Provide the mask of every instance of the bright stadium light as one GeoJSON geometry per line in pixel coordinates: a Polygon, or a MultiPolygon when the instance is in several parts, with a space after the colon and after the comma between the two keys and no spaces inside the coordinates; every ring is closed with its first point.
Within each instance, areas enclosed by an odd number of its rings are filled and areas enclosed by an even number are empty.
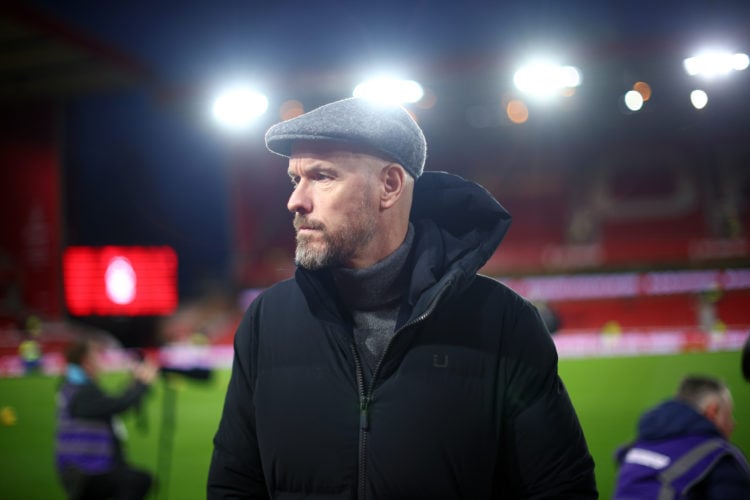
{"type": "Polygon", "coordinates": [[[702,90],[693,90],[690,95],[690,99],[692,104],[695,108],[699,110],[704,108],[708,102],[708,97],[706,92],[702,90]]]}
{"type": "Polygon", "coordinates": [[[581,84],[581,75],[579,70],[572,66],[566,66],[545,62],[536,62],[524,66],[515,72],[513,80],[516,87],[521,91],[532,96],[543,98],[548,98],[562,93],[567,89],[571,89],[577,87],[581,84]]]}
{"type": "Polygon", "coordinates": [[[224,127],[231,130],[241,130],[245,129],[258,117],[265,113],[268,107],[268,100],[266,96],[246,86],[236,86],[227,89],[220,93],[215,99],[212,106],[212,113],[215,120],[224,127]]]}
{"type": "Polygon", "coordinates": [[[359,84],[354,88],[353,97],[362,97],[389,103],[415,103],[421,100],[424,95],[424,89],[419,83],[413,80],[404,80],[389,78],[379,78],[366,81],[359,84]]]}
{"type": "Polygon", "coordinates": [[[683,64],[686,72],[692,76],[701,76],[707,78],[712,78],[726,75],[733,71],[741,71],[747,69],[750,64],[750,57],[746,54],[715,51],[707,51],[698,55],[684,59],[683,64]]]}

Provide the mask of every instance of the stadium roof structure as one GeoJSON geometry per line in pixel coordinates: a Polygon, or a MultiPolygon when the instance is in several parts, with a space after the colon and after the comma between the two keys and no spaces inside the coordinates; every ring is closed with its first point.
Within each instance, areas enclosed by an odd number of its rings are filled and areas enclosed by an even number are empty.
{"type": "Polygon", "coordinates": [[[0,102],[54,98],[115,88],[149,80],[152,74],[143,64],[104,43],[89,36],[54,17],[21,2],[4,2],[0,10],[0,102]]]}

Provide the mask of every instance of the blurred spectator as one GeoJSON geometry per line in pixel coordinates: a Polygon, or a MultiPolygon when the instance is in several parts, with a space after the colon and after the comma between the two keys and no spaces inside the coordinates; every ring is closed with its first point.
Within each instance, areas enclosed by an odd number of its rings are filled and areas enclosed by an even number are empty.
{"type": "Polygon", "coordinates": [[[58,394],[58,406],[56,448],[56,463],[59,476],[69,498],[74,499],[97,499],[101,498],[132,499],[143,499],[152,485],[152,476],[147,472],[133,467],[126,463],[123,451],[124,427],[116,416],[130,408],[136,408],[157,374],[158,367],[148,362],[138,363],[133,370],[133,383],[120,395],[115,397],[105,393],[97,384],[102,365],[100,347],[92,340],[85,339],[73,343],[66,352],[67,369],[58,394]]]}
{"type": "Polygon", "coordinates": [[[717,306],[722,297],[722,291],[717,288],[711,288],[702,291],[697,294],[696,302],[697,320],[698,324],[704,332],[708,333],[717,332],[722,332],[726,330],[726,326],[720,319],[717,314],[717,306]]]}
{"type": "Polygon", "coordinates": [[[23,365],[24,373],[29,374],[37,372],[40,368],[42,360],[42,349],[39,340],[42,330],[42,321],[36,316],[32,315],[26,321],[25,327],[24,340],[19,345],[18,350],[19,356],[23,365]]]}
{"type": "Polygon", "coordinates": [[[28,334],[27,337],[20,343],[18,348],[19,356],[23,365],[24,370],[24,374],[31,374],[37,372],[40,368],[42,357],[41,347],[36,338],[28,334]]]}
{"type": "Polygon", "coordinates": [[[641,417],[635,442],[619,449],[616,456],[620,469],[614,496],[615,499],[714,499],[750,499],[750,467],[739,449],[730,444],[729,440],[734,428],[733,405],[730,391],[723,382],[707,376],[688,376],[683,379],[675,397],[649,410],[641,417]]]}
{"type": "Polygon", "coordinates": [[[598,222],[594,213],[589,206],[583,206],[573,211],[566,235],[568,244],[576,245],[593,244],[599,237],[598,222]]]}

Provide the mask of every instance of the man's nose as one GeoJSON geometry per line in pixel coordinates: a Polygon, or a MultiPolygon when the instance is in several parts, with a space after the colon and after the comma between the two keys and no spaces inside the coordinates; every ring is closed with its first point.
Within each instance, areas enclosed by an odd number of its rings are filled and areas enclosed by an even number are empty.
{"type": "Polygon", "coordinates": [[[310,212],[312,208],[311,200],[304,184],[304,182],[300,182],[292,192],[287,203],[287,209],[293,213],[301,213],[305,214],[310,212]]]}

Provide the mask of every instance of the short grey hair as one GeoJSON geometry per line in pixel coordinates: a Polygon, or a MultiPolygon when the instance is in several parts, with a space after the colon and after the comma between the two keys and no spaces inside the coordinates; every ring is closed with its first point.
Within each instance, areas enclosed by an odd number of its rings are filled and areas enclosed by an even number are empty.
{"type": "Polygon", "coordinates": [[[677,390],[676,399],[688,404],[700,410],[704,409],[706,405],[710,403],[714,397],[725,398],[729,398],[729,390],[726,384],[720,379],[704,375],[687,375],[681,381],[677,390]]]}

